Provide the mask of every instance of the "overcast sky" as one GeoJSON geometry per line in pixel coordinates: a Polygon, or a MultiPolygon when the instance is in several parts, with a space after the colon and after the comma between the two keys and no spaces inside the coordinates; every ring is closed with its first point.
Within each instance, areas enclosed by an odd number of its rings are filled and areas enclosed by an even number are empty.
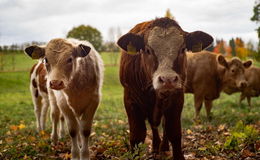
{"type": "Polygon", "coordinates": [[[172,14],[184,30],[189,32],[197,30],[201,30],[210,34],[215,38],[224,38],[226,41],[232,37],[240,37],[246,41],[251,40],[257,42],[256,24],[250,20],[253,14],[253,8],[255,0],[0,0],[0,45],[36,41],[48,42],[51,38],[66,37],[67,32],[74,27],[81,24],[90,25],[101,31],[104,40],[109,40],[109,28],[114,27],[120,27],[122,34],[126,33],[135,25],[141,22],[164,16],[167,9],[170,9],[172,14]]]}

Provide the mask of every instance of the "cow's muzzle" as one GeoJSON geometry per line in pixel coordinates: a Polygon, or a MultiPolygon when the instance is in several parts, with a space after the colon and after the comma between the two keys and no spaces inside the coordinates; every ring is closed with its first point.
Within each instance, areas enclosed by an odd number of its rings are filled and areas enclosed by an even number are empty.
{"type": "Polygon", "coordinates": [[[60,90],[65,88],[65,86],[63,82],[64,81],[58,80],[51,80],[50,83],[50,88],[56,90],[60,90]]]}

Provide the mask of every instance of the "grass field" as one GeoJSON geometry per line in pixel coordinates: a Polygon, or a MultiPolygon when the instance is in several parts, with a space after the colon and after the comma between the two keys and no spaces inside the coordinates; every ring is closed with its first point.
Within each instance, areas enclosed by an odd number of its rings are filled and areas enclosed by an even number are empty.
{"type": "MultiPolygon", "coordinates": [[[[214,101],[213,112],[213,120],[209,122],[206,119],[204,107],[201,113],[202,123],[196,126],[193,121],[194,114],[193,99],[193,95],[189,94],[185,94],[185,104],[182,116],[182,122],[184,138],[184,149],[186,158],[189,159],[189,157],[199,159],[205,157],[209,159],[214,159],[218,157],[225,159],[240,159],[246,156],[256,158],[260,156],[259,151],[260,139],[259,135],[260,121],[260,98],[252,98],[252,104],[253,108],[249,109],[245,100],[241,106],[238,105],[239,93],[228,95],[222,93],[220,98],[214,101]],[[194,142],[189,139],[192,135],[196,139],[194,142]],[[250,150],[249,146],[254,144],[254,150],[250,150]],[[201,142],[202,138],[205,141],[201,142]],[[249,152],[244,153],[245,150],[249,152]]],[[[70,159],[68,137],[64,139],[56,146],[50,145],[49,135],[51,128],[49,118],[48,120],[47,131],[38,135],[35,130],[35,120],[31,98],[29,90],[29,68],[36,62],[27,57],[23,54],[17,54],[13,56],[15,59],[15,72],[0,72],[0,159],[70,159]]],[[[93,159],[148,159],[149,155],[145,152],[150,149],[150,144],[149,137],[145,145],[139,147],[139,157],[133,153],[128,152],[129,145],[128,138],[128,128],[127,119],[122,101],[123,91],[118,79],[118,66],[112,65],[117,58],[111,57],[111,53],[102,53],[102,57],[106,65],[105,70],[105,77],[102,91],[103,97],[95,117],[92,133],[91,144],[92,155],[93,159]]],[[[5,56],[5,71],[12,70],[12,56],[5,56]]],[[[255,64],[260,66],[260,62],[255,64]]]]}

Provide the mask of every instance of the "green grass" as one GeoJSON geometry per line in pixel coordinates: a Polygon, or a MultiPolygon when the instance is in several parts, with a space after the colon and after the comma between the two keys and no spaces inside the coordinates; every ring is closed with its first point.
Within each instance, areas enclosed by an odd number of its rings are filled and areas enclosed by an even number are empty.
{"type": "MultiPolygon", "coordinates": [[[[8,159],[20,159],[25,155],[33,157],[40,157],[39,151],[40,152],[44,151],[45,156],[50,157],[56,155],[56,158],[68,152],[69,145],[66,139],[62,141],[65,145],[58,151],[50,147],[49,146],[49,139],[44,141],[36,139],[31,146],[27,136],[34,136],[39,138],[35,131],[35,118],[29,88],[29,69],[35,62],[23,54],[15,54],[16,64],[20,66],[15,68],[18,70],[24,70],[26,71],[6,72],[0,72],[0,160],[2,154],[6,156],[9,155],[8,159]],[[17,131],[13,131],[10,128],[11,125],[18,125],[23,123],[27,128],[17,131]],[[39,147],[36,149],[34,148],[34,144],[39,147]],[[7,139],[12,139],[12,143],[7,139]]],[[[120,84],[118,74],[118,66],[111,65],[114,61],[115,57],[111,58],[110,53],[101,53],[105,63],[105,75],[102,93],[102,101],[96,113],[92,132],[97,134],[92,138],[91,145],[104,147],[105,151],[102,155],[108,157],[120,157],[128,155],[127,147],[129,147],[128,134],[128,128],[127,119],[123,104],[123,90],[120,84]]],[[[201,111],[202,125],[211,125],[216,127],[222,124],[226,124],[228,127],[232,127],[241,119],[245,124],[255,124],[259,121],[260,113],[260,98],[252,98],[252,109],[248,108],[246,101],[243,101],[241,106],[238,105],[239,93],[228,95],[222,93],[219,99],[214,101],[212,112],[214,116],[212,122],[207,121],[204,106],[201,111]]],[[[184,109],[182,113],[182,125],[184,129],[189,129],[193,127],[194,108],[193,95],[186,93],[184,109]]],[[[6,59],[9,56],[9,60],[6,60],[6,70],[12,69],[10,61],[11,55],[5,56],[6,59]]],[[[49,134],[51,129],[49,118],[48,123],[47,134],[49,134]]],[[[255,63],[260,66],[260,63],[255,63]]]]}

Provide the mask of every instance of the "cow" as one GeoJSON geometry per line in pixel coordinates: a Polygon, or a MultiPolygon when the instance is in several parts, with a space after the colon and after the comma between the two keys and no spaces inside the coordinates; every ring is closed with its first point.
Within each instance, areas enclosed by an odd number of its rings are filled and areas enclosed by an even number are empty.
{"type": "Polygon", "coordinates": [[[60,123],[60,137],[64,137],[64,117],[60,114],[60,110],[57,106],[56,100],[52,92],[47,86],[47,72],[41,59],[37,63],[32,66],[30,73],[30,89],[33,103],[34,107],[34,111],[36,119],[37,131],[40,132],[45,130],[47,112],[50,105],[51,110],[52,130],[51,137],[54,143],[57,143],[58,138],[58,134],[57,129],[59,121],[60,123]]]}
{"type": "Polygon", "coordinates": [[[101,90],[103,79],[103,62],[99,54],[89,42],[85,41],[80,41],[73,39],[69,39],[55,38],[48,42],[47,47],[31,46],[25,49],[25,52],[34,59],[43,58],[47,72],[47,84],[52,90],[59,108],[64,116],[72,142],[71,151],[72,155],[72,159],[76,160],[78,159],[85,160],[89,160],[89,155],[88,142],[91,131],[92,123],[95,112],[100,102],[101,96],[101,90]]]}
{"type": "Polygon", "coordinates": [[[127,33],[121,37],[117,42],[118,46],[122,49],[121,53],[120,70],[120,81],[124,89],[124,104],[128,119],[130,130],[130,143],[132,150],[137,145],[144,142],[146,135],[146,126],[145,121],[147,118],[152,130],[153,137],[152,144],[154,153],[158,153],[160,151],[164,151],[163,147],[159,147],[161,142],[158,131],[158,127],[163,116],[165,119],[165,129],[167,136],[173,147],[173,158],[176,160],[183,160],[184,158],[181,147],[181,116],[184,100],[184,83],[186,75],[186,57],[185,50],[195,50],[199,51],[200,48],[205,48],[211,44],[213,40],[211,36],[203,32],[199,31],[189,33],[182,30],[182,29],[176,21],[169,18],[159,18],[138,24],[127,33]]]}
{"type": "Polygon", "coordinates": [[[231,94],[235,92],[241,92],[241,93],[239,102],[241,106],[241,104],[244,99],[247,98],[248,106],[251,107],[251,97],[258,97],[260,94],[260,68],[255,66],[248,67],[250,68],[245,69],[245,77],[248,83],[247,87],[246,87],[241,90],[240,90],[237,88],[227,88],[223,91],[226,92],[224,93],[231,94]]]}
{"type": "Polygon", "coordinates": [[[185,93],[194,93],[195,115],[195,120],[199,120],[199,114],[202,107],[203,102],[204,102],[208,119],[210,120],[212,118],[211,114],[212,102],[220,96],[220,92],[226,88],[230,87],[237,88],[241,89],[247,87],[247,82],[244,73],[246,68],[250,67],[252,63],[251,61],[241,62],[241,60],[235,57],[228,61],[221,55],[207,51],[203,51],[195,54],[191,52],[187,53],[187,65],[188,63],[187,72],[187,81],[185,89],[185,93]]]}

